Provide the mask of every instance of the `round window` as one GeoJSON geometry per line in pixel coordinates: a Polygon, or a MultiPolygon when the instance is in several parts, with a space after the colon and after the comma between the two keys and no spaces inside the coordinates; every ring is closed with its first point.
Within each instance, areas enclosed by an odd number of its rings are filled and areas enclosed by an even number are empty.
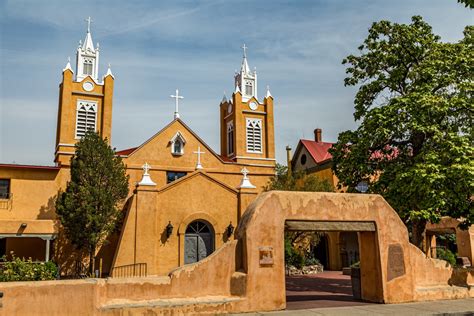
{"type": "Polygon", "coordinates": [[[306,154],[303,154],[300,159],[301,164],[304,165],[305,165],[305,164],[307,160],[306,154]]]}

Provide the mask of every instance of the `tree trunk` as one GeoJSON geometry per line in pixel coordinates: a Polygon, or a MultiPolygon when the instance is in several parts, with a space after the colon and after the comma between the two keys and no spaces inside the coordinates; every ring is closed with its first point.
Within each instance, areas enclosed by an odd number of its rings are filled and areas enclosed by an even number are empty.
{"type": "Polygon", "coordinates": [[[423,237],[425,229],[426,224],[427,220],[413,220],[412,222],[412,226],[411,243],[418,247],[419,249],[423,250],[423,237]]]}
{"type": "Polygon", "coordinates": [[[89,251],[89,272],[90,276],[94,276],[95,270],[95,247],[91,247],[89,251]]]}

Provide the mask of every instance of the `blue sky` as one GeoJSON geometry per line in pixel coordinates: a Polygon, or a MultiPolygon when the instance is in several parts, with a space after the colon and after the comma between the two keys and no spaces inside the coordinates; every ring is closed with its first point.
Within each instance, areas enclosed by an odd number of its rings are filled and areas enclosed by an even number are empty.
{"type": "Polygon", "coordinates": [[[313,138],[313,128],[322,127],[324,141],[335,141],[339,132],[356,127],[352,114],[355,89],[343,86],[344,70],[341,60],[355,51],[365,38],[372,22],[384,19],[408,24],[412,15],[421,15],[445,41],[458,41],[465,25],[473,24],[473,12],[454,0],[404,0],[394,1],[370,0],[284,1],[272,0],[250,1],[243,0],[199,1],[66,1],[0,0],[0,163],[53,164],[57,116],[58,87],[68,55],[73,61],[78,41],[84,39],[86,30],[85,18],[90,15],[94,21],[91,28],[94,42],[99,42],[101,49],[101,77],[110,61],[115,78],[112,141],[114,147],[121,149],[139,145],[173,119],[174,103],[169,97],[177,87],[185,98],[180,105],[181,118],[204,139],[215,151],[219,153],[219,104],[225,90],[228,96],[233,92],[233,72],[240,67],[243,42],[249,47],[248,58],[251,68],[257,67],[259,79],[259,97],[263,96],[268,84],[275,99],[275,127],[278,161],[285,162],[285,147],[288,143],[294,148],[300,138],[313,138]]]}

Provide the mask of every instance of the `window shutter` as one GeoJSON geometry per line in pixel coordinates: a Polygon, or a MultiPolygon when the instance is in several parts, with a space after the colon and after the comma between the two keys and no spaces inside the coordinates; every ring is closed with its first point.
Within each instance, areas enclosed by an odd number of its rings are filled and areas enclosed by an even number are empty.
{"type": "Polygon", "coordinates": [[[260,153],[262,152],[262,120],[258,119],[247,119],[246,123],[247,145],[247,152],[260,153]]]}
{"type": "Polygon", "coordinates": [[[95,131],[96,129],[97,105],[97,103],[88,101],[78,101],[77,107],[76,126],[76,138],[80,138],[85,135],[86,131],[90,130],[95,131]]]}

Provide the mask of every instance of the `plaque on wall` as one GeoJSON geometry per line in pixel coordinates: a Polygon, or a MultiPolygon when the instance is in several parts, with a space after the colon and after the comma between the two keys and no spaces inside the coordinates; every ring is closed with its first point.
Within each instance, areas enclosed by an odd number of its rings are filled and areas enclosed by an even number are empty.
{"type": "Polygon", "coordinates": [[[273,266],[274,262],[273,257],[273,247],[265,246],[267,247],[259,247],[259,262],[260,266],[265,267],[273,266]]]}
{"type": "Polygon", "coordinates": [[[387,272],[387,281],[390,281],[398,277],[405,275],[404,252],[402,246],[399,244],[391,244],[388,249],[387,272]]]}

